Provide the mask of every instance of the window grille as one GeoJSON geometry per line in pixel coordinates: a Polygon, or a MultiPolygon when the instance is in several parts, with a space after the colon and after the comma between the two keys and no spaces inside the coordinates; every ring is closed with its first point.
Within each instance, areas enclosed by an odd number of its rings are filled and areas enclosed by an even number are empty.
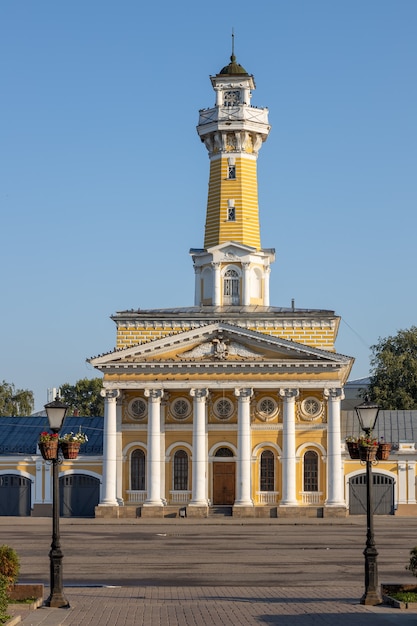
{"type": "Polygon", "coordinates": [[[272,451],[268,450],[262,452],[261,459],[260,486],[260,491],[274,491],[274,455],[272,451]]]}
{"type": "Polygon", "coordinates": [[[318,456],[316,452],[312,451],[307,451],[304,456],[304,491],[309,492],[314,492],[318,491],[318,456]]]}
{"type": "Polygon", "coordinates": [[[174,485],[173,487],[176,492],[178,490],[183,491],[188,489],[188,454],[184,450],[180,450],[175,453],[174,458],[174,485]]]}
{"type": "Polygon", "coordinates": [[[145,455],[143,451],[139,449],[133,451],[131,458],[131,489],[135,491],[144,491],[145,489],[146,466],[145,459],[145,455]]]}

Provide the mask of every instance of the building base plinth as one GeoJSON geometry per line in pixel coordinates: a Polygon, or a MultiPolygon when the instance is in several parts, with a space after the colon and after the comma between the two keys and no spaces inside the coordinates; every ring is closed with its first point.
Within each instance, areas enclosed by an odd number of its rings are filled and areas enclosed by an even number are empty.
{"type": "Polygon", "coordinates": [[[34,504],[31,514],[32,517],[52,517],[52,504],[42,503],[38,503],[40,504],[34,504]]]}
{"type": "Polygon", "coordinates": [[[256,517],[256,513],[255,508],[253,505],[234,505],[232,510],[232,514],[234,518],[251,518],[256,517]]]}
{"type": "Polygon", "coordinates": [[[207,518],[208,516],[208,505],[197,505],[189,504],[186,508],[186,516],[189,518],[207,518]]]}
{"type": "Polygon", "coordinates": [[[323,518],[323,507],[308,506],[278,505],[278,518],[307,518],[323,518]]]}
{"type": "Polygon", "coordinates": [[[417,517],[417,504],[398,504],[395,513],[396,516],[413,517],[417,517]]]}
{"type": "Polygon", "coordinates": [[[324,506],[323,513],[323,517],[328,518],[342,518],[347,517],[348,513],[346,506],[340,505],[338,506],[324,506]]]}
{"type": "Polygon", "coordinates": [[[123,507],[115,506],[99,505],[95,507],[95,518],[116,518],[120,517],[119,512],[123,507]]]}
{"type": "Polygon", "coordinates": [[[166,507],[162,505],[148,505],[144,504],[140,510],[140,516],[143,518],[163,518],[166,507]]]}

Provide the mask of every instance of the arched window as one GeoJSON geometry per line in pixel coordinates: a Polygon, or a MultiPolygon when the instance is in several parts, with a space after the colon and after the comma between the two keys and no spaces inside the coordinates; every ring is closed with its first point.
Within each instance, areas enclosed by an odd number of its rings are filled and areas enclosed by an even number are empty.
{"type": "Polygon", "coordinates": [[[131,458],[131,489],[133,490],[144,491],[146,482],[146,471],[145,454],[142,449],[137,449],[132,452],[131,458]]]}
{"type": "Polygon", "coordinates": [[[261,453],[260,481],[260,491],[274,491],[274,455],[272,451],[268,450],[261,453]]]}
{"type": "Polygon", "coordinates": [[[223,447],[219,447],[221,448],[218,448],[215,454],[215,457],[233,457],[233,452],[229,448],[223,447]]]}
{"type": "Polygon", "coordinates": [[[180,450],[175,453],[174,458],[174,484],[173,489],[181,491],[188,490],[188,454],[184,450],[180,450]]]}
{"type": "Polygon", "coordinates": [[[313,451],[307,451],[304,456],[304,491],[309,492],[318,492],[318,454],[313,451]]]}
{"type": "Polygon", "coordinates": [[[239,288],[240,280],[238,271],[232,268],[228,268],[224,274],[224,279],[223,300],[224,304],[232,304],[232,305],[240,303],[239,292],[239,288]]]}

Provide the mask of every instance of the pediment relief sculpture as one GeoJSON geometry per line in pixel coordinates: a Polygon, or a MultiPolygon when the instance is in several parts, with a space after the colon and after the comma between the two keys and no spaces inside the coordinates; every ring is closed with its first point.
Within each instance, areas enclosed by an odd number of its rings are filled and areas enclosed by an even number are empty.
{"type": "Polygon", "coordinates": [[[262,356],[258,353],[237,342],[228,340],[219,334],[219,335],[210,341],[201,344],[190,350],[178,355],[181,360],[210,359],[223,361],[234,357],[238,357],[242,359],[262,359],[262,356]]]}

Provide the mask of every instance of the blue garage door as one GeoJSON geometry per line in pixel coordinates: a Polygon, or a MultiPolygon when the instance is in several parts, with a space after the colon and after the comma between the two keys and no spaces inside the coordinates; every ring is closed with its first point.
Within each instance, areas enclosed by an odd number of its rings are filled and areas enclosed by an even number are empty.
{"type": "Polygon", "coordinates": [[[99,479],[87,475],[79,474],[74,474],[60,477],[60,517],[95,517],[95,509],[99,501],[100,483],[99,479]]]}
{"type": "Polygon", "coordinates": [[[0,516],[30,516],[31,512],[31,480],[27,478],[18,475],[10,474],[10,475],[0,475],[0,516]]]}

